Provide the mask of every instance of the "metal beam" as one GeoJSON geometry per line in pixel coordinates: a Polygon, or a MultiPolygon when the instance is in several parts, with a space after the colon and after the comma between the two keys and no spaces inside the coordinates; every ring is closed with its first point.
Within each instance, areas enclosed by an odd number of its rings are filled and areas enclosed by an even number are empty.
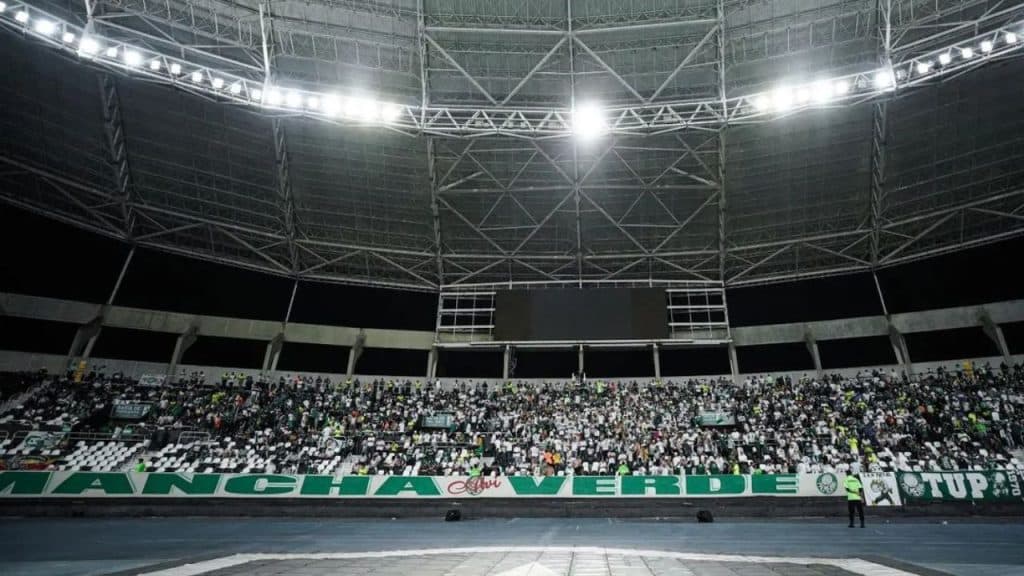
{"type": "Polygon", "coordinates": [[[294,197],[289,170],[290,162],[285,129],[283,125],[283,120],[279,117],[273,117],[272,122],[272,127],[275,157],[275,171],[278,199],[289,257],[289,262],[292,274],[298,276],[301,270],[297,246],[298,226],[294,197]]]}
{"type": "Polygon", "coordinates": [[[128,155],[125,131],[116,81],[111,74],[100,74],[99,79],[101,98],[103,107],[104,129],[107,154],[117,188],[117,193],[123,224],[123,232],[126,240],[133,241],[135,214],[132,206],[136,199],[136,194],[128,155]]]}
{"type": "MultiPolygon", "coordinates": [[[[625,87],[639,102],[646,102],[642,95],[628,82],[610,66],[585,43],[577,36],[573,35],[573,40],[594,60],[625,87]]],[[[572,34],[571,29],[569,34],[572,34]]]]}
{"type": "Polygon", "coordinates": [[[655,91],[645,102],[650,103],[654,101],[657,97],[670,83],[680,71],[690,63],[697,54],[710,39],[715,36],[718,31],[722,29],[721,23],[719,21],[697,44],[677,65],[669,75],[655,91]]]}
{"type": "Polygon", "coordinates": [[[561,37],[558,41],[544,56],[517,84],[500,102],[498,106],[505,106],[519,91],[561,48],[569,37],[567,33],[561,37]]]}
{"type": "Polygon", "coordinates": [[[497,100],[470,74],[442,47],[427,33],[424,30],[423,37],[451,64],[493,105],[498,105],[497,100]]]}

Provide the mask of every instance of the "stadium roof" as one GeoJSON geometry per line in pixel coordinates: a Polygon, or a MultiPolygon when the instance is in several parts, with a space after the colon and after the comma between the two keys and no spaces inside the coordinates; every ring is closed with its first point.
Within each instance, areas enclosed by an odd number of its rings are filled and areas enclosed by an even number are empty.
{"type": "Polygon", "coordinates": [[[1024,100],[1020,96],[1024,3],[999,1],[891,0],[564,0],[309,0],[301,2],[241,0],[5,0],[0,39],[0,199],[118,238],[283,275],[425,288],[490,282],[704,280],[743,284],[869,269],[1024,233],[1024,100]]]}

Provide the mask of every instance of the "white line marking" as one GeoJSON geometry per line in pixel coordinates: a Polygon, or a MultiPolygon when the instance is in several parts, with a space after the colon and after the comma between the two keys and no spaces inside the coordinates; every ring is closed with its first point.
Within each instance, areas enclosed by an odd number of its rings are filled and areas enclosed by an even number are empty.
{"type": "Polygon", "coordinates": [[[152,572],[139,572],[142,576],[195,576],[216,570],[240,565],[254,561],[277,560],[340,560],[366,558],[392,558],[418,556],[460,554],[522,553],[570,553],[580,555],[601,555],[639,556],[650,558],[666,558],[687,561],[702,561],[765,564],[771,563],[816,564],[834,566],[864,576],[915,576],[908,572],[860,559],[843,559],[796,557],[753,556],[733,554],[711,554],[594,547],[521,546],[517,547],[476,547],[378,551],[372,552],[306,553],[288,553],[276,554],[258,553],[238,554],[152,572]]]}

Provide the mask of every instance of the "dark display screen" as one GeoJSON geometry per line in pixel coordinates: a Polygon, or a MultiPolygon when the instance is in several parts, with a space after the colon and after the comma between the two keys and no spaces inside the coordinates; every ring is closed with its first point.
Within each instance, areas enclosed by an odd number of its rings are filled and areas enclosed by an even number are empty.
{"type": "Polygon", "coordinates": [[[497,341],[645,339],[662,339],[668,337],[668,329],[665,291],[659,288],[600,288],[574,289],[546,289],[498,292],[496,298],[495,324],[494,335],[497,341]]]}

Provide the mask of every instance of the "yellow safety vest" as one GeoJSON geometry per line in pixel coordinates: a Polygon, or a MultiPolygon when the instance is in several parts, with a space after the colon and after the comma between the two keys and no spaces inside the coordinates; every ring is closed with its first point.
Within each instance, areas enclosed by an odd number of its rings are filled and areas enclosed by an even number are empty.
{"type": "Polygon", "coordinates": [[[862,484],[855,476],[847,476],[844,482],[844,487],[849,501],[860,501],[861,499],[860,493],[862,489],[862,484]]]}

